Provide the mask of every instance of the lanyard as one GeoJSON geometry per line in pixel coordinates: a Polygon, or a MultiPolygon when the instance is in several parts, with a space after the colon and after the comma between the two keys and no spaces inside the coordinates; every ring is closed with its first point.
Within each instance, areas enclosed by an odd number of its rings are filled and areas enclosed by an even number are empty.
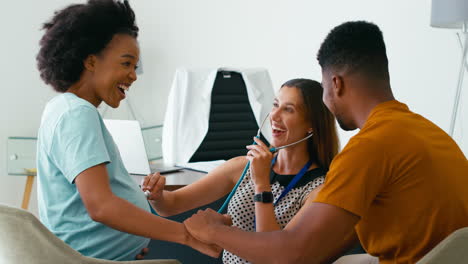
{"type": "MultiPolygon", "coordinates": [[[[287,193],[293,189],[298,182],[304,175],[308,170],[311,165],[311,161],[310,159],[300,171],[298,174],[296,174],[289,184],[286,187],[278,198],[274,203],[274,206],[276,206],[283,197],[287,195],[287,193]]],[[[277,156],[276,155],[272,161],[271,166],[272,168],[275,163],[277,158],[277,156]]]]}

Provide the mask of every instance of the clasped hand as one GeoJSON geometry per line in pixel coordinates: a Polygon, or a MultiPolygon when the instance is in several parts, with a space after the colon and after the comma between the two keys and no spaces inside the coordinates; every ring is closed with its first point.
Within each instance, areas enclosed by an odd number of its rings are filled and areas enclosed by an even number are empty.
{"type": "Polygon", "coordinates": [[[205,210],[200,210],[189,218],[184,221],[184,225],[189,233],[198,240],[208,244],[214,244],[214,238],[216,235],[216,229],[223,226],[232,226],[232,218],[228,215],[224,215],[220,214],[209,208],[205,210]]]}

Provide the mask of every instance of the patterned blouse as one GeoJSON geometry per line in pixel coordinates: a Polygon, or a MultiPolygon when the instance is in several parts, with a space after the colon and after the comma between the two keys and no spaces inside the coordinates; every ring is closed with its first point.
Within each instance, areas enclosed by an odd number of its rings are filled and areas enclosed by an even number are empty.
{"type": "MultiPolygon", "coordinates": [[[[283,197],[275,207],[276,220],[282,230],[287,224],[300,209],[305,199],[312,190],[321,185],[324,181],[326,172],[320,168],[316,168],[306,172],[293,189],[283,197]]],[[[253,199],[255,192],[254,184],[251,178],[249,169],[229,204],[227,213],[232,217],[233,225],[245,231],[255,232],[254,224],[255,206],[253,199]]],[[[296,175],[280,175],[271,170],[270,179],[270,183],[275,202],[292,179],[296,175]]],[[[249,263],[249,262],[225,250],[223,253],[223,263],[249,263]]]]}

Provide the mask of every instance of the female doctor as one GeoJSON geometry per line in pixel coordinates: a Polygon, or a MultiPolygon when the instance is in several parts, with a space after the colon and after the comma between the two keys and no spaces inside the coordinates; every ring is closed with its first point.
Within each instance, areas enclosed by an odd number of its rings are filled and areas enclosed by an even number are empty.
{"type": "MultiPolygon", "coordinates": [[[[247,231],[271,231],[283,229],[306,203],[311,203],[317,193],[332,160],[338,150],[338,140],[333,116],[322,102],[322,87],[318,82],[306,79],[293,79],[283,84],[275,99],[269,116],[273,137],[271,145],[277,147],[291,145],[274,153],[259,139],[254,137],[256,144],[247,146],[247,155],[231,159],[218,167],[197,182],[172,192],[163,190],[166,178],[157,173],[146,176],[142,184],[142,191],[149,191],[148,199],[157,212],[163,216],[171,216],[212,202],[226,195],[235,185],[249,160],[250,167],[229,203],[228,212],[232,219],[233,225],[247,231]]],[[[223,263],[249,263],[225,250],[223,256],[223,263]]]]}
{"type": "Polygon", "coordinates": [[[117,148],[105,126],[97,108],[103,102],[114,108],[118,107],[137,78],[135,71],[139,56],[139,49],[137,41],[138,29],[135,23],[135,16],[127,1],[105,0],[89,0],[88,3],[71,5],[55,13],[51,20],[44,24],[45,33],[40,42],[40,50],[37,56],[38,67],[42,79],[60,94],[48,102],[43,113],[38,138],[38,197],[40,218],[43,224],[57,236],[83,255],[98,258],[116,260],[131,260],[147,246],[150,238],[175,242],[188,245],[216,257],[219,251],[192,238],[181,223],[173,222],[151,214],[149,205],[144,195],[124,167],[117,148]]]}

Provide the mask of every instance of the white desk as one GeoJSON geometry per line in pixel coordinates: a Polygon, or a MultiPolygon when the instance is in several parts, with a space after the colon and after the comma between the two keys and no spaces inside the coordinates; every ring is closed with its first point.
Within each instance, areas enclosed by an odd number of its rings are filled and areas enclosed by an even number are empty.
{"type": "MultiPolygon", "coordinates": [[[[195,171],[184,169],[183,170],[175,172],[163,174],[166,178],[166,190],[175,190],[187,185],[188,185],[200,179],[204,176],[206,175],[206,173],[195,171]]],[[[140,185],[144,177],[145,176],[136,175],[132,175],[136,183],[140,185]]]]}

